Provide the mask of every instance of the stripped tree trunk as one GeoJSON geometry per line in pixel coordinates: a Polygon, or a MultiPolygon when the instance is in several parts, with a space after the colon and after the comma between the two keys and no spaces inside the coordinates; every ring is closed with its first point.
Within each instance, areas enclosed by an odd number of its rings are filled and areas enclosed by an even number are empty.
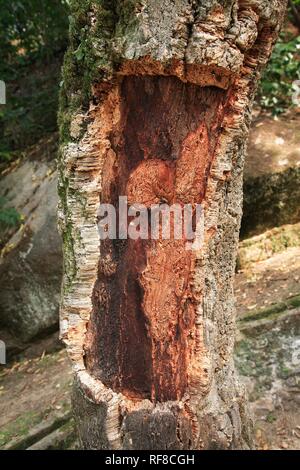
{"type": "Polygon", "coordinates": [[[242,184],[244,157],[252,101],[261,69],[266,63],[279,32],[287,2],[283,0],[113,0],[72,1],[71,39],[64,66],[60,116],[61,138],[59,219],[63,236],[65,268],[61,314],[61,333],[74,367],[75,379],[73,403],[82,446],[88,449],[226,449],[251,447],[251,428],[244,393],[238,382],[233,363],[235,324],[233,281],[242,207],[242,184]],[[126,195],[129,202],[149,204],[157,202],[202,204],[203,214],[197,226],[197,237],[201,242],[196,250],[186,250],[184,240],[100,240],[97,225],[97,210],[100,202],[116,204],[120,195],[126,195]]]}

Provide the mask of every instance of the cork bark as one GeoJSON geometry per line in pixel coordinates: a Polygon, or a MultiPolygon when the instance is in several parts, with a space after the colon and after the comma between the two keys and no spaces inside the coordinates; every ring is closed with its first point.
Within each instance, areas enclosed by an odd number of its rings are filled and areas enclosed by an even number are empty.
{"type": "Polygon", "coordinates": [[[251,426],[244,390],[240,385],[233,364],[235,325],[233,281],[242,208],[243,165],[253,97],[260,74],[268,59],[279,32],[287,2],[283,0],[177,0],[73,1],[69,48],[64,63],[60,116],[61,138],[59,192],[60,196],[59,221],[63,238],[65,271],[61,307],[61,333],[73,365],[75,379],[73,401],[76,420],[82,445],[87,449],[239,449],[252,447],[251,426]],[[185,250],[186,240],[100,240],[97,225],[97,211],[100,202],[116,204],[120,195],[126,195],[129,202],[151,205],[156,203],[201,204],[204,212],[195,230],[200,241],[196,250],[185,250]]]}

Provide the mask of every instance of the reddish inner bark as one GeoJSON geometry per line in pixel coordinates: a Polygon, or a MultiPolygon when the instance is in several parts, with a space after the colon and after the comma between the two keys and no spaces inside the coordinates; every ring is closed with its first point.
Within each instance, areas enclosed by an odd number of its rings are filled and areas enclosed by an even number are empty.
{"type": "MultiPolygon", "coordinates": [[[[101,258],[98,277],[93,296],[94,309],[88,328],[86,347],[86,364],[89,371],[109,386],[131,397],[152,399],[156,401],[175,400],[182,397],[188,386],[188,366],[193,345],[193,335],[195,312],[195,303],[192,286],[193,264],[193,252],[185,250],[185,240],[107,240],[101,243],[101,258]]],[[[117,207],[119,195],[127,195],[129,204],[142,203],[148,207],[155,203],[201,203],[205,195],[208,174],[215,150],[227,92],[213,87],[204,88],[184,83],[173,77],[144,77],[130,76],[123,79],[121,86],[121,122],[117,129],[112,128],[111,143],[116,155],[116,160],[107,161],[104,170],[104,182],[100,201],[113,203],[117,207]]]]}

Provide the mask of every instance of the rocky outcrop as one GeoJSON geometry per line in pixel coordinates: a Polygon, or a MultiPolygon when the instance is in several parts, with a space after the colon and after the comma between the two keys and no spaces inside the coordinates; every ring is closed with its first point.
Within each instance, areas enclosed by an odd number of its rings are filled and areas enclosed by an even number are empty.
{"type": "Polygon", "coordinates": [[[0,263],[0,293],[1,303],[0,318],[1,326],[7,328],[23,341],[27,341],[40,334],[58,327],[58,308],[62,269],[62,257],[61,244],[56,225],[57,185],[57,175],[55,165],[55,153],[57,136],[53,136],[50,140],[35,148],[26,159],[22,161],[11,171],[2,177],[0,195],[5,199],[7,207],[14,207],[21,215],[22,223],[10,237],[2,251],[0,263]]]}
{"type": "Polygon", "coordinates": [[[259,315],[249,315],[239,321],[239,332],[236,346],[235,359],[237,367],[248,390],[251,408],[256,418],[256,445],[258,449],[298,449],[300,440],[300,417],[299,413],[300,393],[300,358],[299,354],[300,332],[300,307],[275,313],[267,309],[259,315]]]}

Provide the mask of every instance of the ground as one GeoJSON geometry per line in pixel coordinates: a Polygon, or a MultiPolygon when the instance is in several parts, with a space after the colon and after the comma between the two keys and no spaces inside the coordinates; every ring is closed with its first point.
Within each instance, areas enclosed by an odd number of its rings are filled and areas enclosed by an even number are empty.
{"type": "Polygon", "coordinates": [[[248,148],[248,156],[246,160],[245,173],[245,178],[262,176],[266,174],[278,172],[286,170],[291,167],[300,167],[300,114],[295,112],[290,112],[288,116],[283,116],[276,119],[264,115],[260,113],[253,121],[248,148]]]}
{"type": "MultiPolygon", "coordinates": [[[[26,448],[35,443],[36,439],[40,440],[51,433],[56,429],[66,425],[71,420],[70,405],[70,389],[72,381],[72,373],[69,361],[64,350],[48,354],[42,353],[42,355],[30,359],[26,358],[26,353],[20,358],[1,371],[0,380],[0,448],[26,448]]],[[[68,445],[75,439],[71,432],[67,437],[68,445]]],[[[40,344],[36,343],[37,350],[40,344]]],[[[34,353],[32,348],[30,354],[34,353]]]]}

